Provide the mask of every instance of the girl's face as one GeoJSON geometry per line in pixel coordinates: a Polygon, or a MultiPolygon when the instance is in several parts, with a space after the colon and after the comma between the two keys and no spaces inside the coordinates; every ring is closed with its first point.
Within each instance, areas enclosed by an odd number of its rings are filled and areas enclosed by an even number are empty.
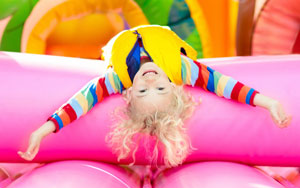
{"type": "Polygon", "coordinates": [[[139,112],[152,113],[156,111],[167,111],[170,106],[173,99],[172,90],[174,86],[169,80],[167,76],[162,69],[160,69],[157,65],[152,62],[144,63],[136,74],[134,78],[132,87],[128,89],[127,94],[127,98],[134,106],[139,112]]]}

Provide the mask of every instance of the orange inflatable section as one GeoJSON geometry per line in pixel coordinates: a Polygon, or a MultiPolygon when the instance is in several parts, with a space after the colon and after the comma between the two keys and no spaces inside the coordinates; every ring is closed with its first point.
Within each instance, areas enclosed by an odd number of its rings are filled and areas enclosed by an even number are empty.
{"type": "Polygon", "coordinates": [[[108,14],[93,14],[85,16],[83,18],[66,21],[58,23],[52,32],[48,37],[46,41],[46,54],[53,54],[62,56],[87,58],[94,59],[101,57],[101,49],[107,42],[107,41],[124,28],[124,22],[120,15],[115,13],[108,14]]]}
{"type": "Polygon", "coordinates": [[[24,26],[23,35],[21,45],[21,51],[23,52],[39,54],[51,54],[75,57],[91,58],[98,59],[101,55],[101,47],[113,36],[124,29],[127,23],[131,27],[142,25],[149,24],[141,9],[139,7],[133,0],[112,0],[108,1],[102,0],[91,0],[87,1],[77,0],[42,0],[34,8],[31,14],[28,18],[24,26]]]}
{"type": "Polygon", "coordinates": [[[212,57],[216,57],[235,56],[235,43],[236,27],[238,8],[238,1],[236,0],[209,1],[206,0],[198,0],[198,1],[202,8],[206,19],[211,38],[211,45],[212,57]]]}

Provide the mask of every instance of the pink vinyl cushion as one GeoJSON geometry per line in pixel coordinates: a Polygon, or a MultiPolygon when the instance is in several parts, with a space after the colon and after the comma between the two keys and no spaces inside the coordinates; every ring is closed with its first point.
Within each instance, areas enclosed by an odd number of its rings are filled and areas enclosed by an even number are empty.
{"type": "Polygon", "coordinates": [[[139,178],[128,172],[124,169],[118,166],[103,163],[87,161],[61,161],[59,162],[51,163],[41,167],[19,178],[9,185],[10,188],[26,187],[37,188],[43,187],[44,188],[60,187],[69,188],[81,188],[85,187],[94,188],[98,187],[107,188],[130,188],[138,187],[139,183],[139,178]]]}
{"type": "Polygon", "coordinates": [[[283,188],[283,186],[273,179],[264,174],[258,170],[252,167],[235,163],[221,162],[203,162],[199,163],[196,163],[184,165],[178,168],[168,170],[162,173],[154,182],[154,188],[180,188],[184,187],[195,188],[201,187],[202,188],[218,188],[222,187],[235,188],[263,188],[261,187],[283,188]]]}
{"type": "MultiPolygon", "coordinates": [[[[300,90],[297,85],[300,81],[300,55],[288,55],[286,56],[240,57],[199,60],[205,64],[224,74],[232,77],[268,96],[278,99],[284,106],[288,113],[293,116],[292,123],[288,128],[282,129],[278,128],[272,121],[268,111],[222,98],[198,88],[186,88],[198,100],[201,96],[203,103],[198,106],[194,115],[186,123],[193,147],[197,149],[187,158],[187,162],[210,160],[221,160],[241,162],[256,165],[269,165],[300,166],[300,151],[294,148],[300,148],[300,129],[299,124],[300,90]]],[[[0,122],[1,126],[0,135],[0,162],[25,162],[17,154],[18,150],[25,150],[31,132],[43,124],[50,115],[91,79],[104,72],[106,66],[100,61],[27,54],[0,52],[0,81],[1,85],[0,100],[0,122]]],[[[96,160],[106,162],[117,163],[116,157],[105,141],[105,137],[110,130],[112,123],[112,113],[116,107],[124,104],[120,95],[115,95],[105,99],[102,103],[98,104],[88,114],[69,125],[56,134],[52,134],[43,140],[40,151],[33,162],[46,162],[70,159],[96,160]]],[[[150,162],[146,160],[144,151],[141,146],[137,153],[136,164],[146,164],[150,162]]],[[[130,157],[128,160],[123,160],[120,164],[127,164],[133,161],[130,157]]]]}

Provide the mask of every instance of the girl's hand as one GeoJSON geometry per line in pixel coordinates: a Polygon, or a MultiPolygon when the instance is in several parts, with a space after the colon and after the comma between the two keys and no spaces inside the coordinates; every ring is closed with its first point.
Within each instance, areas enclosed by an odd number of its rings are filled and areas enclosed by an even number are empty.
{"type": "Polygon", "coordinates": [[[56,128],[54,123],[52,121],[48,121],[45,123],[30,135],[29,144],[27,149],[26,152],[23,152],[19,151],[18,153],[23,159],[28,160],[30,161],[34,159],[39,150],[40,144],[43,138],[55,131],[56,128]]]}
{"type": "Polygon", "coordinates": [[[291,120],[291,116],[288,116],[285,112],[281,103],[269,97],[265,96],[261,94],[256,94],[254,98],[254,105],[256,105],[264,108],[268,110],[270,110],[269,111],[274,122],[278,127],[283,128],[288,126],[291,120]]]}
{"type": "Polygon", "coordinates": [[[18,151],[18,154],[24,159],[29,161],[33,160],[37,153],[38,153],[41,141],[43,137],[39,133],[33,132],[30,137],[29,142],[28,148],[27,148],[26,152],[18,151]]]}
{"type": "Polygon", "coordinates": [[[286,127],[290,124],[291,118],[291,116],[286,115],[286,114],[283,108],[282,104],[277,101],[273,101],[269,106],[268,109],[270,113],[273,120],[278,127],[282,128],[286,127]]]}

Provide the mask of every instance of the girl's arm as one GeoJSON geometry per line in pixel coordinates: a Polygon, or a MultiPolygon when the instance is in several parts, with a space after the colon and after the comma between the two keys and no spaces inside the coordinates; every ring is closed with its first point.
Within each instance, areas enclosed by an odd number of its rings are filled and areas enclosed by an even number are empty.
{"type": "Polygon", "coordinates": [[[116,73],[109,69],[103,77],[96,78],[91,81],[78,92],[66,103],[59,108],[45,123],[31,134],[28,147],[26,152],[18,152],[19,155],[26,160],[31,160],[35,157],[38,152],[40,144],[43,138],[53,132],[57,132],[64,127],[85,114],[93,108],[95,104],[100,102],[106,97],[114,93],[122,93],[123,86],[120,81],[116,73]]]}
{"type": "Polygon", "coordinates": [[[119,78],[115,72],[110,68],[103,77],[97,78],[91,81],[72,97],[67,103],[62,106],[50,117],[47,119],[54,123],[56,128],[54,132],[58,132],[58,131],[72,122],[77,119],[84,115],[93,108],[96,104],[100,102],[106,97],[114,93],[122,93],[123,86],[122,85],[119,78]]]}
{"type": "Polygon", "coordinates": [[[221,97],[238,101],[239,102],[248,104],[254,106],[254,97],[259,93],[255,90],[228,76],[224,75],[205,65],[191,59],[186,56],[181,55],[182,65],[182,79],[184,84],[200,87],[208,91],[212,92],[221,97]]]}
{"type": "Polygon", "coordinates": [[[286,115],[282,106],[278,101],[271,98],[263,95],[258,92],[252,88],[249,87],[232,78],[222,74],[205,65],[191,59],[184,55],[181,55],[182,65],[182,78],[184,83],[189,85],[201,87],[208,91],[213,92],[219,96],[234,100],[254,106],[258,106],[267,109],[270,113],[274,122],[280,127],[284,127],[288,125],[291,119],[291,118],[286,115]]]}

